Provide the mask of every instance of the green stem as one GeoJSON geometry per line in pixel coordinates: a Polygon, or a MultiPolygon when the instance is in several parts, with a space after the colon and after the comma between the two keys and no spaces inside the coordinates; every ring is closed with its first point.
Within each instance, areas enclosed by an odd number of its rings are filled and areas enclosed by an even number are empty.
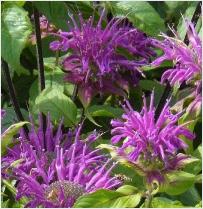
{"type": "Polygon", "coordinates": [[[145,207],[147,208],[151,208],[151,204],[153,196],[152,197],[151,191],[147,191],[147,195],[145,201],[145,207]]]}

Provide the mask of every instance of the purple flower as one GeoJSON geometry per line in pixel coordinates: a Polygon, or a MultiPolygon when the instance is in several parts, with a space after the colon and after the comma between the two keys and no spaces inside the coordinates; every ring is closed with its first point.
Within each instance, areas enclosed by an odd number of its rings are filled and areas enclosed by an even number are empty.
{"type": "Polygon", "coordinates": [[[100,188],[109,189],[117,188],[122,183],[115,177],[111,177],[111,172],[116,164],[111,162],[112,160],[101,154],[99,149],[95,150],[91,148],[91,143],[95,141],[99,136],[94,132],[91,134],[83,141],[80,137],[81,126],[74,132],[63,133],[62,128],[62,121],[55,133],[52,123],[50,121],[50,117],[48,114],[47,121],[47,127],[44,134],[43,131],[41,116],[39,122],[39,128],[36,130],[32,121],[31,125],[31,129],[29,133],[29,138],[26,138],[22,130],[18,139],[19,144],[9,149],[8,153],[2,160],[2,173],[5,174],[11,168],[10,175],[4,176],[7,177],[13,178],[18,181],[17,186],[17,199],[25,196],[29,200],[26,207],[72,207],[76,200],[83,194],[92,192],[100,188]],[[13,164],[18,161],[20,162],[12,168],[9,166],[13,164]]]}
{"type": "Polygon", "coordinates": [[[200,80],[201,76],[202,66],[202,45],[201,40],[196,31],[192,23],[188,20],[184,20],[187,28],[187,34],[189,42],[189,45],[186,45],[179,37],[177,33],[173,31],[175,38],[169,37],[165,35],[162,36],[166,39],[163,41],[155,41],[155,46],[160,48],[164,51],[163,55],[152,62],[152,65],[159,65],[166,60],[170,60],[174,62],[175,66],[173,69],[169,69],[163,73],[161,81],[163,82],[167,79],[173,87],[175,85],[180,85],[184,82],[189,83],[196,80],[200,80]]]}
{"type": "Polygon", "coordinates": [[[129,82],[134,85],[138,83],[141,73],[139,69],[140,67],[149,63],[150,57],[155,56],[155,52],[151,48],[151,39],[137,29],[121,24],[122,19],[113,19],[107,24],[105,28],[102,28],[101,24],[103,19],[104,11],[103,11],[97,25],[94,24],[94,18],[91,16],[87,22],[83,19],[81,14],[79,14],[79,25],[71,14],[73,25],[69,32],[61,32],[59,36],[59,40],[53,42],[49,45],[52,50],[71,51],[71,55],[68,55],[63,61],[63,67],[67,72],[65,79],[70,82],[79,85],[79,91],[81,95],[81,100],[87,98],[83,95],[89,95],[88,99],[98,93],[107,93],[125,95],[123,90],[127,90],[129,82]],[[86,88],[86,91],[81,91],[86,88]]]}
{"type": "Polygon", "coordinates": [[[177,125],[177,121],[181,115],[181,113],[174,115],[170,112],[169,105],[169,100],[165,105],[156,122],[155,119],[154,94],[154,91],[151,95],[150,104],[148,108],[146,102],[146,97],[143,98],[144,106],[141,112],[134,111],[128,101],[124,107],[125,113],[123,115],[121,120],[112,120],[111,125],[112,123],[113,128],[111,132],[113,136],[111,140],[113,144],[117,144],[117,143],[122,141],[121,147],[117,149],[118,154],[126,158],[129,162],[133,163],[139,167],[146,176],[149,183],[154,179],[160,182],[164,181],[164,173],[178,168],[182,165],[182,161],[188,157],[181,154],[177,154],[177,150],[184,149],[188,146],[181,138],[182,135],[190,140],[194,139],[194,135],[182,125],[177,125]]]}
{"type": "Polygon", "coordinates": [[[202,43],[200,38],[195,30],[194,26],[189,20],[184,20],[187,28],[187,35],[189,42],[188,46],[180,39],[177,33],[174,31],[172,31],[176,37],[174,38],[163,35],[165,39],[164,41],[154,41],[154,45],[160,48],[164,51],[163,55],[155,60],[152,64],[157,66],[161,64],[164,60],[171,60],[175,64],[174,68],[166,70],[162,76],[161,81],[162,83],[167,80],[169,81],[171,86],[179,87],[183,83],[189,84],[194,88],[193,92],[191,96],[193,100],[187,109],[188,113],[196,116],[200,113],[201,107],[201,102],[202,96],[201,87],[202,83],[201,79],[202,65],[202,43]]]}

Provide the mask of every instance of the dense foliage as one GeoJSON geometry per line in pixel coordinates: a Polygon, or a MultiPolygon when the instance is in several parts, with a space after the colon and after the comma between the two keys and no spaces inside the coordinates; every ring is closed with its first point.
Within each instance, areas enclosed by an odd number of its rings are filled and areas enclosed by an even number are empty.
{"type": "Polygon", "coordinates": [[[1,104],[1,206],[5,208],[26,207],[49,207],[53,208],[62,207],[96,208],[101,207],[127,208],[144,207],[160,208],[175,207],[202,207],[202,116],[202,29],[201,3],[197,1],[181,2],[131,1],[95,2],[82,1],[74,2],[52,1],[3,1],[1,5],[1,41],[2,45],[1,104]]]}

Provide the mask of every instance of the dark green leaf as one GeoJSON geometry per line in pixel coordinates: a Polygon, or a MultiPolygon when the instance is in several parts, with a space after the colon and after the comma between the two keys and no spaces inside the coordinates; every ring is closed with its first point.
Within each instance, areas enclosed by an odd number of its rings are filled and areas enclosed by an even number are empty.
{"type": "Polygon", "coordinates": [[[120,108],[116,108],[112,107],[109,105],[95,105],[88,108],[89,113],[93,116],[91,117],[109,117],[116,118],[121,116],[123,112],[124,111],[120,108]]]}
{"type": "Polygon", "coordinates": [[[32,30],[31,24],[29,19],[28,14],[22,7],[18,6],[15,4],[8,4],[3,6],[2,16],[1,21],[2,31],[2,49],[1,47],[2,56],[18,74],[23,73],[21,72],[27,73],[27,71],[21,66],[20,61],[20,55],[22,51],[25,47],[29,36],[31,34],[32,30]]]}
{"type": "Polygon", "coordinates": [[[85,115],[89,120],[90,121],[94,124],[99,127],[100,127],[102,126],[97,123],[89,112],[87,108],[85,111],[85,115]]]}
{"type": "Polygon", "coordinates": [[[37,1],[39,2],[34,2],[34,4],[40,12],[46,16],[50,22],[56,26],[58,28],[63,30],[67,30],[68,26],[67,27],[67,22],[69,18],[68,15],[68,9],[67,5],[63,2],[57,1],[59,2],[45,1],[37,1]]]}
{"type": "Polygon", "coordinates": [[[190,188],[185,192],[177,196],[174,197],[179,200],[185,205],[187,205],[191,207],[192,205],[193,207],[201,200],[201,196],[198,193],[197,188],[196,190],[195,186],[193,186],[190,188]]]}
{"type": "MultiPolygon", "coordinates": [[[[4,116],[2,120],[1,118],[1,133],[5,131],[7,129],[13,124],[18,122],[18,120],[15,112],[13,108],[14,107],[7,107],[9,108],[4,108],[4,109],[6,112],[5,116],[4,116]]],[[[25,120],[28,120],[28,112],[25,110],[21,108],[20,109],[21,111],[25,120]]]]}
{"type": "Polygon", "coordinates": [[[155,97],[154,102],[156,106],[158,104],[161,97],[164,91],[165,87],[159,83],[155,81],[149,80],[140,80],[139,85],[142,89],[143,90],[147,91],[151,91],[151,93],[154,88],[155,97]]]}
{"type": "Polygon", "coordinates": [[[121,1],[119,2],[109,2],[107,3],[108,5],[111,9],[113,14],[117,16],[124,17],[126,16],[133,24],[135,26],[150,35],[157,36],[160,32],[164,32],[165,31],[165,27],[163,19],[162,19],[156,11],[148,2],[144,1],[138,1],[140,2],[132,1],[121,1]]]}

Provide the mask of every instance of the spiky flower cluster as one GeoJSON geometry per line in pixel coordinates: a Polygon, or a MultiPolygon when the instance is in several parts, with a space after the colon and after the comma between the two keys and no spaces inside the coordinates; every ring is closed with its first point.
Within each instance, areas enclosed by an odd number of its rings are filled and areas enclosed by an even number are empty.
{"type": "Polygon", "coordinates": [[[175,66],[174,68],[166,70],[162,76],[161,81],[163,82],[167,80],[169,81],[171,86],[179,86],[184,83],[194,86],[194,90],[191,96],[193,97],[193,101],[188,108],[188,112],[195,112],[193,111],[201,109],[202,89],[201,90],[202,81],[201,83],[202,65],[202,43],[200,38],[198,34],[195,30],[194,26],[189,20],[184,20],[187,30],[187,35],[189,44],[187,45],[181,40],[176,32],[172,30],[176,38],[169,37],[163,33],[164,41],[157,41],[159,40],[154,41],[154,45],[162,49],[164,54],[151,63],[157,66],[161,64],[164,60],[170,60],[174,62],[175,66]]]}
{"type": "Polygon", "coordinates": [[[196,79],[200,79],[202,67],[202,45],[201,40],[196,31],[192,23],[185,19],[186,23],[187,31],[187,36],[189,41],[189,45],[187,45],[179,38],[178,34],[174,31],[173,32],[175,36],[175,38],[169,37],[163,34],[163,37],[166,39],[163,41],[156,41],[155,43],[157,47],[161,48],[164,52],[164,54],[151,63],[154,65],[160,65],[163,61],[167,60],[171,60],[175,63],[175,68],[167,70],[162,76],[162,82],[166,81],[164,80],[169,80],[169,81],[172,86],[176,84],[180,85],[184,82],[189,83],[196,79]]]}
{"type": "Polygon", "coordinates": [[[29,200],[26,207],[72,207],[78,197],[86,193],[89,193],[101,188],[108,189],[112,189],[117,187],[122,183],[115,177],[110,176],[112,170],[116,164],[114,163],[104,155],[100,154],[98,149],[94,150],[90,148],[91,143],[97,139],[98,135],[95,133],[90,134],[85,140],[80,140],[80,134],[81,126],[74,132],[63,133],[62,128],[62,121],[55,133],[49,116],[47,118],[47,127],[45,132],[43,132],[42,119],[39,120],[39,127],[36,131],[33,122],[31,124],[31,129],[29,133],[29,138],[26,138],[22,130],[18,141],[19,143],[12,148],[8,148],[8,152],[6,156],[2,158],[2,173],[4,177],[13,177],[18,181],[17,188],[17,199],[25,196],[29,200]]]}
{"type": "Polygon", "coordinates": [[[160,183],[164,181],[164,174],[171,170],[175,170],[181,166],[182,161],[188,157],[181,154],[177,154],[177,150],[183,149],[187,147],[186,143],[181,139],[181,136],[185,136],[187,138],[191,140],[194,138],[194,135],[182,125],[177,125],[177,122],[181,114],[179,113],[174,115],[170,112],[169,105],[169,100],[165,105],[156,122],[155,119],[154,93],[152,93],[149,107],[147,107],[145,96],[144,99],[144,106],[141,112],[134,111],[128,101],[124,107],[125,113],[122,117],[122,120],[112,120],[111,125],[112,123],[113,128],[111,132],[113,136],[111,140],[114,145],[122,140],[122,146],[117,149],[118,154],[126,158],[128,161],[138,165],[138,166],[143,172],[146,176],[149,183],[156,179],[160,183]]]}
{"type": "Polygon", "coordinates": [[[135,86],[139,80],[140,74],[139,67],[149,63],[150,57],[155,56],[155,52],[151,48],[151,39],[137,29],[121,24],[122,20],[120,19],[113,19],[107,24],[105,28],[102,27],[103,16],[105,11],[103,11],[97,24],[94,26],[94,18],[91,16],[87,22],[83,19],[81,14],[79,14],[79,22],[78,24],[71,14],[70,16],[74,25],[69,32],[61,32],[59,36],[59,40],[55,41],[50,44],[50,48],[53,50],[60,50],[65,51],[70,50],[72,53],[63,60],[63,68],[67,71],[66,80],[79,86],[79,95],[84,100],[90,100],[92,96],[98,93],[108,93],[124,95],[123,90],[127,90],[128,84],[131,83],[135,86]]]}

